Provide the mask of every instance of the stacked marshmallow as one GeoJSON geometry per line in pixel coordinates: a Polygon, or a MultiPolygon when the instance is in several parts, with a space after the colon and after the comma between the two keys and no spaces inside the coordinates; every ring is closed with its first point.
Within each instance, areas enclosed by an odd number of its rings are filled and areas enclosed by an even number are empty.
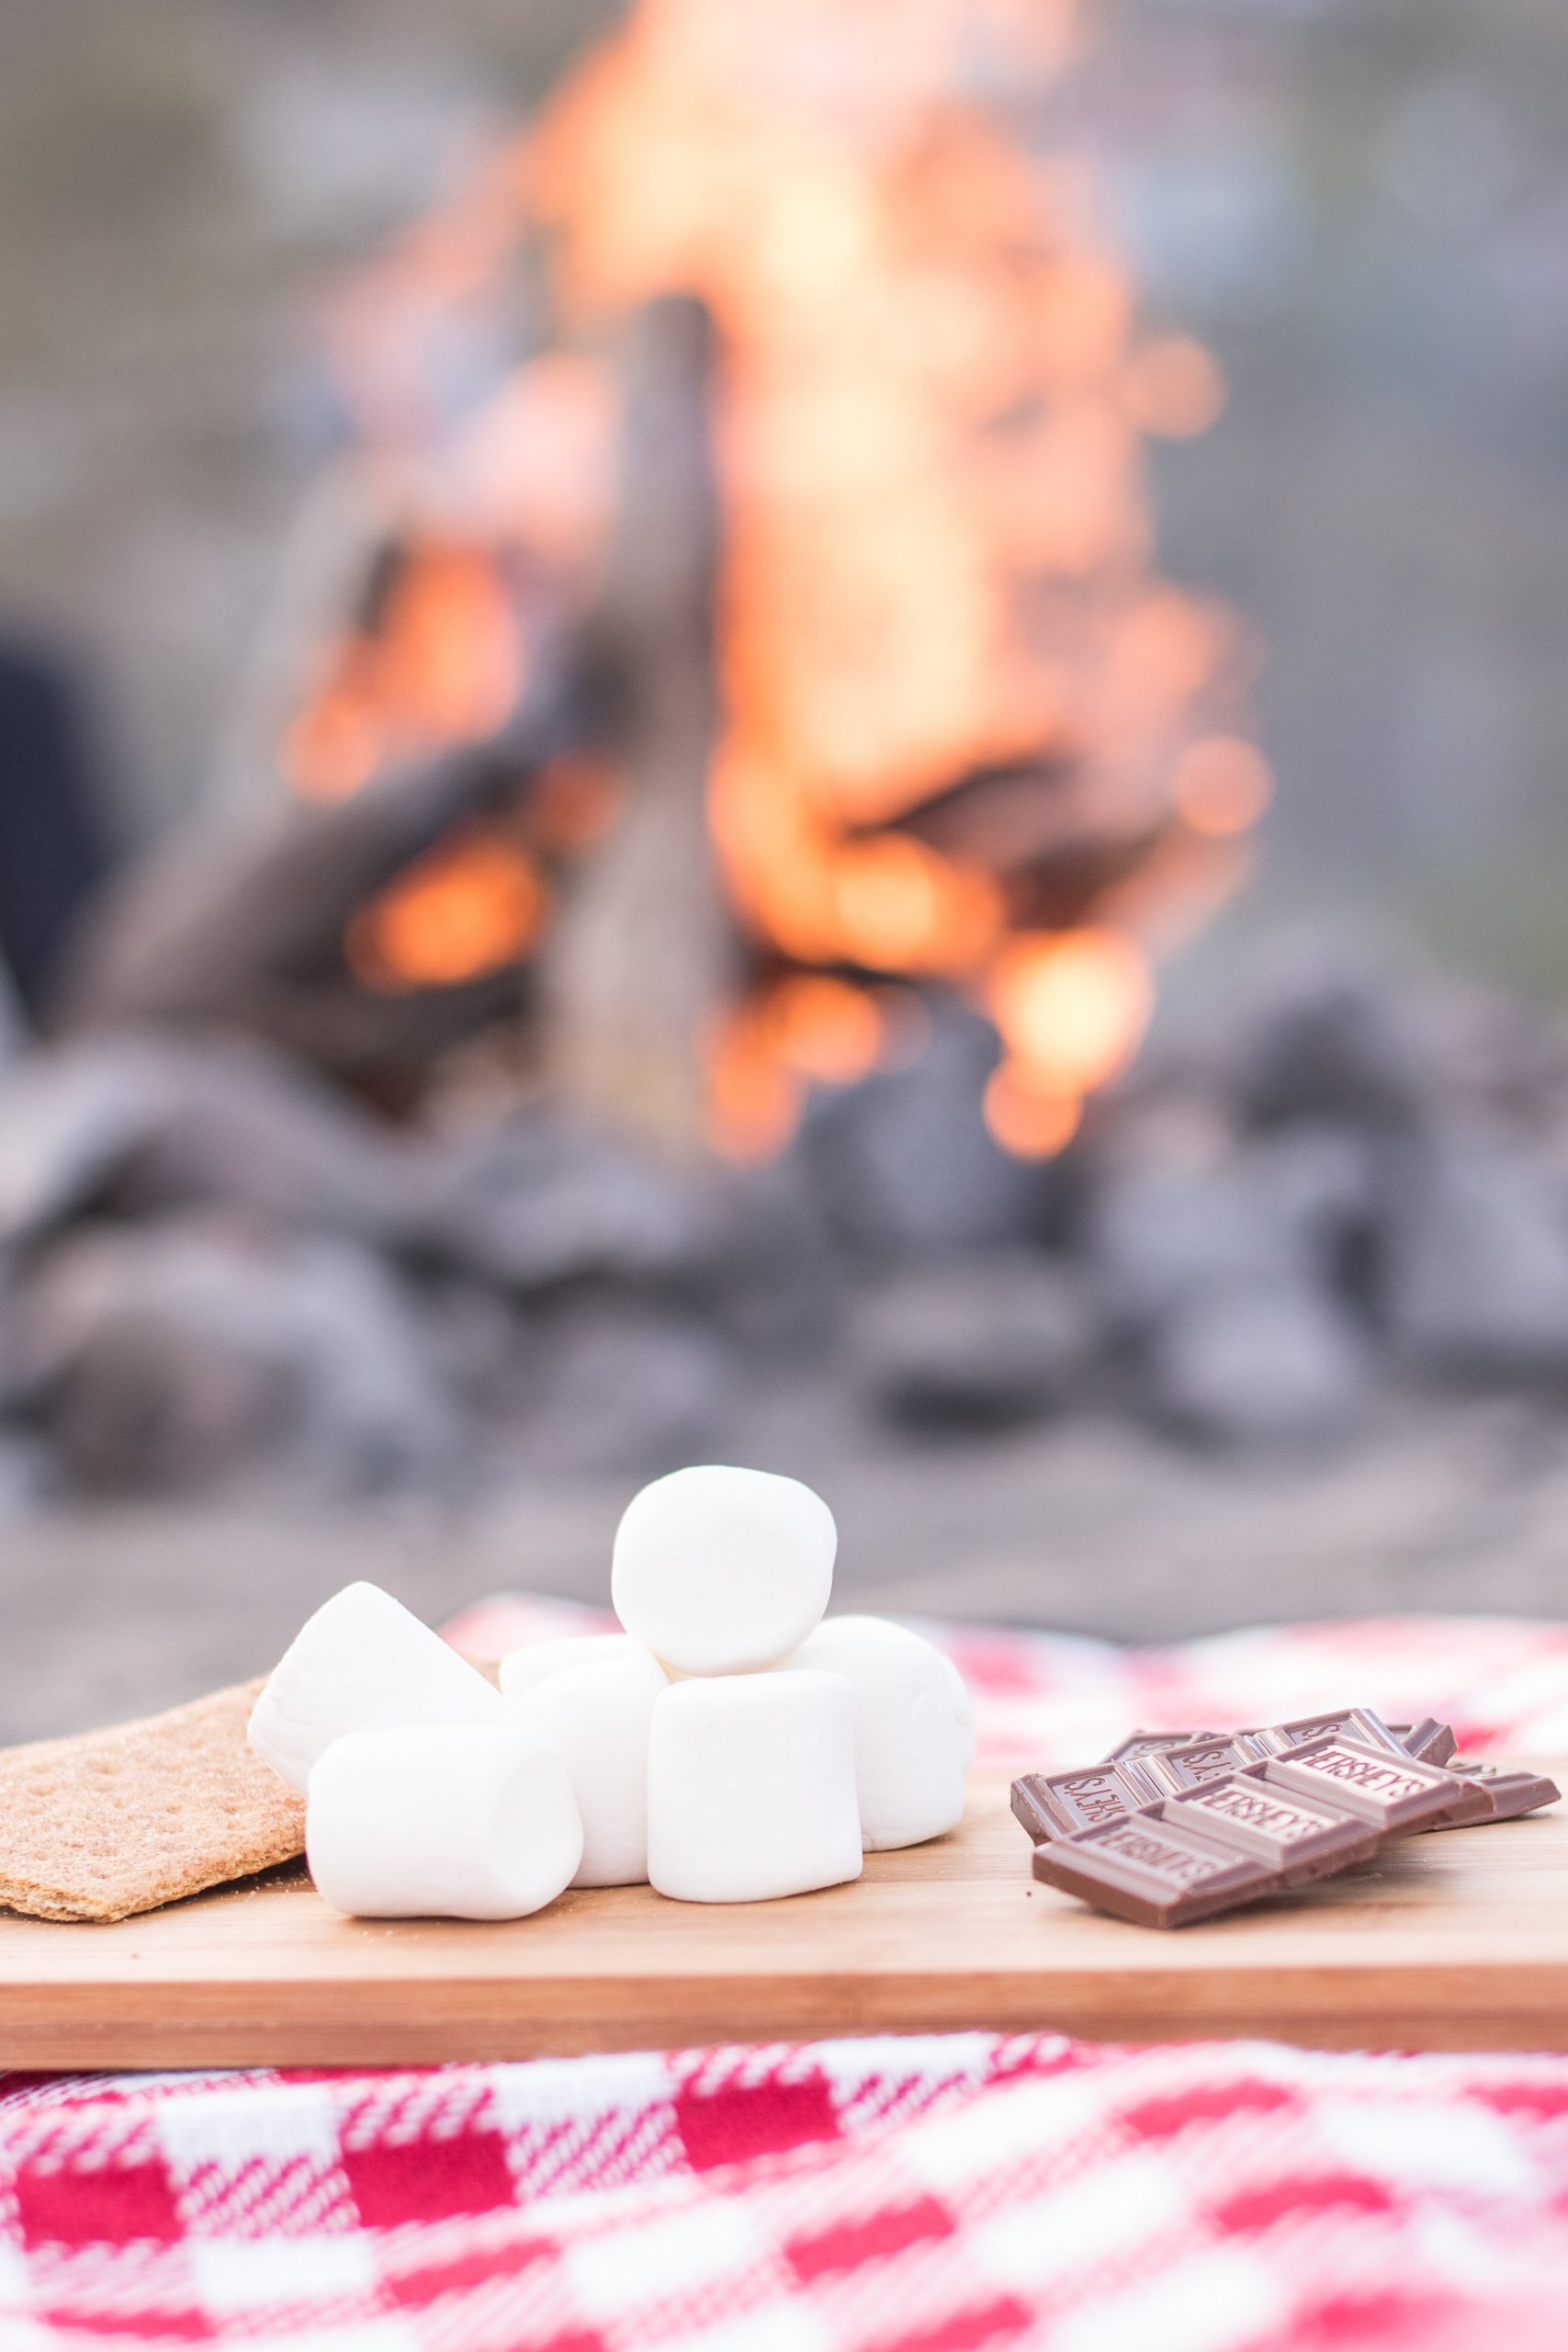
{"type": "Polygon", "coordinates": [[[940,1651],[904,1628],[869,1616],[825,1617],[838,1539],[828,1506],[799,1481],[756,1471],[708,1465],[681,1470],[645,1487],[626,1511],[615,1542],[611,1590],[624,1633],[538,1643],[502,1661],[499,1689],[388,1594],[367,1583],[346,1587],[309,1621],[268,1681],[250,1721],[251,1745],[307,1799],[307,1857],[319,1891],[334,1908],[372,1917],[521,1917],[568,1888],[650,1883],[661,1894],[694,1902],[749,1901],[798,1894],[858,1877],[863,1852],[922,1842],[960,1821],[974,1713],[961,1677],[940,1651]]]}

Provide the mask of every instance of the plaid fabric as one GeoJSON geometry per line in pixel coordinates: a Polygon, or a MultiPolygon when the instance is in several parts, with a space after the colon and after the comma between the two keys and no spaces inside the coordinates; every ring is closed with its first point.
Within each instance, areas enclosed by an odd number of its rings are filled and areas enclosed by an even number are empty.
{"type": "MultiPolygon", "coordinates": [[[[1568,2338],[1568,2058],[1336,2056],[1248,2043],[1125,2050],[969,2034],[386,2073],[0,2079],[0,2352],[231,2343],[302,2352],[614,2352],[681,2346],[701,2352],[1561,2352],[1568,2338]]],[[[1350,1701],[1455,1716],[1469,1745],[1568,1746],[1568,1636],[1561,1629],[1465,1621],[1244,1634],[1156,1655],[1041,1637],[953,1635],[950,1644],[978,1690],[984,1751],[995,1762],[1072,1760],[1102,1748],[1136,1721],[1228,1723],[1350,1701]]],[[[489,1602],[450,1630],[479,1651],[582,1622],[556,1604],[489,1602]]]]}
{"type": "Polygon", "coordinates": [[[199,2078],[17,2088],[1,2102],[0,2345],[12,2348],[231,2342],[322,2352],[616,2352],[627,2347],[691,2346],[694,2352],[969,2352],[1032,2345],[1060,2352],[1562,2352],[1568,2258],[1568,2061],[1325,2056],[1245,2043],[1134,2052],[959,2037],[559,2062],[376,2076],[199,2078]]]}
{"type": "MultiPolygon", "coordinates": [[[[1162,1648],[1134,1648],[1089,1638],[918,1624],[956,1659],[976,1698],[979,1738],[977,1760],[1014,1770],[1067,1766],[1099,1758],[1134,1727],[1219,1729],[1272,1722],[1345,1704],[1370,1704],[1393,1722],[1434,1715],[1453,1724],[1464,1753],[1568,1756],[1568,1626],[1506,1618],[1405,1618],[1249,1629],[1162,1648]]],[[[497,1657],[535,1638],[607,1628],[614,1621],[573,1604],[527,1596],[500,1595],[474,1605],[446,1629],[450,1638],[477,1657],[497,1657]]]]}

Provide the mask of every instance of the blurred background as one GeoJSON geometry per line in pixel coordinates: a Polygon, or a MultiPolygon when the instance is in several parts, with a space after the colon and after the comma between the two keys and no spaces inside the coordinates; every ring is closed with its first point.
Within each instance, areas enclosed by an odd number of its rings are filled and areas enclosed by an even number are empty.
{"type": "Polygon", "coordinates": [[[640,1480],[689,1459],[746,1460],[812,1478],[840,1517],[843,1591],[878,1606],[1156,1640],[1254,1620],[1415,1608],[1560,1611],[1568,1481],[1568,27],[1545,0],[821,0],[565,2],[11,0],[0,21],[0,1569],[6,1638],[0,1735],[22,1737],[146,1708],[266,1665],[317,1599],[366,1574],[434,1617],[507,1586],[603,1599],[615,1517],[640,1480]]]}

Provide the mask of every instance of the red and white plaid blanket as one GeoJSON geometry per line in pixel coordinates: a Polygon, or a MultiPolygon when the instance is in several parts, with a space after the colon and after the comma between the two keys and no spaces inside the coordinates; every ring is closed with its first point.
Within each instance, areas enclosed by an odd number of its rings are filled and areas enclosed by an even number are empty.
{"type": "MultiPolygon", "coordinates": [[[[0,2079],[0,2352],[225,2341],[302,2352],[613,2352],[681,2346],[697,2352],[1563,2352],[1568,2344],[1568,2058],[1328,2055],[1243,2042],[1135,2050],[966,2034],[378,2073],[0,2079]]],[[[1153,1654],[1049,1637],[952,1634],[948,1643],[977,1690],[984,1757],[1015,1766],[1092,1757],[1136,1723],[1227,1724],[1361,1700],[1397,1718],[1429,1712],[1454,1719],[1468,1747],[1568,1749],[1568,1629],[1494,1621],[1424,1622],[1251,1632],[1153,1654]]],[[[582,1620],[553,1603],[487,1602],[451,1630],[480,1651],[582,1620]]]]}

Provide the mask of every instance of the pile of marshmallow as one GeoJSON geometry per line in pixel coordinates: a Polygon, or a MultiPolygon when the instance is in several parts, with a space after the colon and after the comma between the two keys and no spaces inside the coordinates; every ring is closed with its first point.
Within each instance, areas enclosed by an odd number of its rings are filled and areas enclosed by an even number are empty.
{"type": "Polygon", "coordinates": [[[714,1903],[778,1898],[855,1879],[864,1851],[917,1844],[953,1827],[961,1817],[975,1723],[969,1695],[950,1660],[911,1631],[869,1616],[825,1618],[838,1540],[831,1512],[811,1489],[787,1476],[711,1465],[680,1470],[646,1487],[626,1510],[615,1542],[611,1591],[624,1632],[540,1642],[501,1661],[499,1688],[386,1592],[363,1582],[344,1589],[309,1621],[262,1690],[250,1724],[250,1743],[307,1800],[306,1856],[318,1890],[335,1909],[365,1916],[512,1919],[539,1910],[566,1889],[647,1883],[673,1899],[714,1903]]]}

